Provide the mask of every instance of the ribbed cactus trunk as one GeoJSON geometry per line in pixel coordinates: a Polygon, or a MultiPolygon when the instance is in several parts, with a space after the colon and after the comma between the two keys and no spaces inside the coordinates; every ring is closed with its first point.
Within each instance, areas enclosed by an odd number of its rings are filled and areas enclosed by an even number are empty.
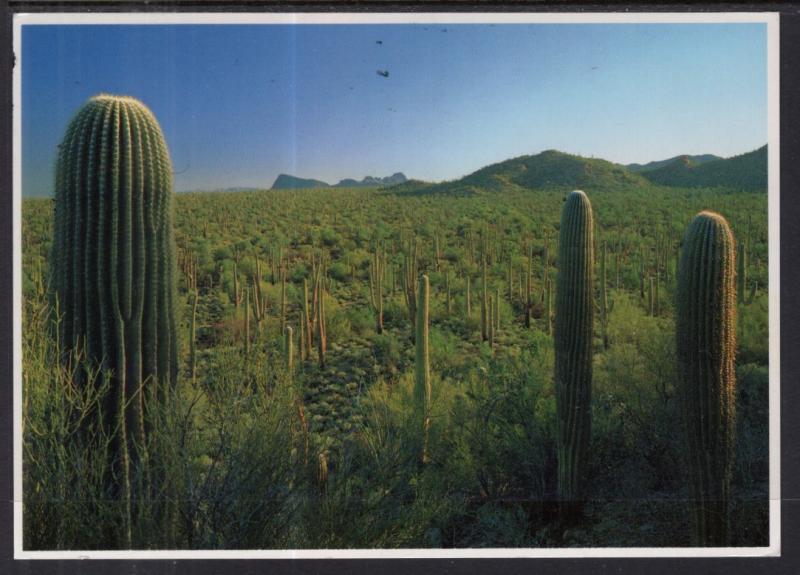
{"type": "MultiPolygon", "coordinates": [[[[61,145],[56,169],[54,235],[51,262],[52,286],[61,311],[60,338],[65,350],[81,349],[89,362],[111,374],[109,393],[102,408],[104,422],[112,438],[111,480],[117,494],[126,501],[129,519],[131,511],[131,487],[137,463],[146,459],[147,427],[145,419],[149,403],[157,401],[177,380],[178,364],[175,300],[175,252],[172,223],[173,204],[171,164],[167,147],[157,120],[146,106],[133,98],[102,95],[91,98],[72,119],[61,145]]],[[[125,538],[130,542],[130,526],[125,538]]]]}
{"type": "Polygon", "coordinates": [[[735,409],[736,287],[735,271],[736,262],[734,238],[726,221],[721,215],[711,212],[700,212],[686,230],[678,271],[676,299],[676,327],[679,374],[678,390],[684,416],[694,503],[695,530],[694,535],[695,544],[702,546],[725,546],[729,544],[729,511],[730,483],[734,457],[735,409]]]}
{"type": "Polygon", "coordinates": [[[429,351],[429,280],[427,275],[423,275],[419,278],[417,310],[415,344],[415,383],[414,394],[416,406],[420,417],[421,429],[421,463],[428,463],[428,436],[430,421],[431,381],[429,351]]]}
{"type": "Polygon", "coordinates": [[[554,331],[555,351],[555,379],[557,415],[558,494],[563,518],[569,522],[581,513],[584,494],[584,473],[591,430],[592,344],[593,338],[594,300],[593,214],[590,201],[583,191],[572,191],[566,199],[561,218],[558,260],[559,270],[556,287],[556,311],[554,331]]]}

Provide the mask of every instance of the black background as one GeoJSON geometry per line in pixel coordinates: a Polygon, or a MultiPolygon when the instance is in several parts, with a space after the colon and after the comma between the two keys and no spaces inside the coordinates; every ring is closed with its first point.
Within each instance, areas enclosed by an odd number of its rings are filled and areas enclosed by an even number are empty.
{"type": "Polygon", "coordinates": [[[0,574],[71,573],[104,574],[128,573],[155,574],[268,573],[272,574],[339,573],[371,574],[380,573],[452,573],[621,574],[644,573],[655,575],[672,573],[713,574],[796,574],[800,573],[800,483],[797,476],[800,459],[800,341],[800,301],[794,288],[800,283],[800,203],[793,202],[799,184],[800,135],[800,3],[739,4],[720,2],[653,4],[609,1],[604,3],[508,1],[497,3],[480,0],[471,3],[434,0],[401,3],[389,0],[336,2],[242,0],[226,2],[204,2],[200,0],[158,0],[131,2],[76,0],[2,1],[2,26],[0,33],[0,272],[0,327],[0,574]],[[781,557],[743,558],[484,559],[288,560],[139,560],[133,561],[13,560],[12,327],[12,73],[14,62],[12,39],[12,19],[14,12],[76,12],[279,11],[304,12],[355,11],[538,11],[591,12],[780,11],[780,152],[781,174],[780,220],[781,330],[781,557]]]}

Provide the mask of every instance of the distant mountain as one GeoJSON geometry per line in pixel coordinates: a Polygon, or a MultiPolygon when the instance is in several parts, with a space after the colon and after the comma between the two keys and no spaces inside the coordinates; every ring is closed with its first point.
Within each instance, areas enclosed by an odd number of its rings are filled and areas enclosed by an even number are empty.
{"type": "Polygon", "coordinates": [[[306,179],[284,174],[280,174],[276,179],[271,188],[272,189],[297,189],[320,188],[331,187],[325,182],[313,179],[306,179]]]}
{"type": "Polygon", "coordinates": [[[722,159],[721,157],[711,154],[705,154],[701,155],[686,155],[676,156],[665,160],[649,162],[645,164],[641,164],[633,163],[626,166],[631,172],[643,172],[650,171],[664,167],[678,160],[689,163],[696,166],[713,161],[722,159]]]}
{"type": "Polygon", "coordinates": [[[348,188],[363,187],[382,187],[400,184],[409,181],[401,171],[389,176],[382,178],[367,176],[360,181],[350,178],[339,181],[334,187],[344,187],[348,188]]]}
{"type": "Polygon", "coordinates": [[[344,179],[332,186],[324,181],[300,178],[285,174],[280,174],[272,185],[271,189],[297,189],[337,187],[342,188],[375,187],[382,187],[400,184],[408,181],[405,175],[401,171],[394,174],[383,178],[368,176],[359,181],[351,178],[344,179]]]}
{"type": "Polygon", "coordinates": [[[657,169],[640,173],[651,182],[664,186],[677,187],[720,187],[750,191],[767,189],[767,145],[745,154],[725,159],[720,159],[700,164],[695,164],[680,157],[672,162],[657,169]]]}

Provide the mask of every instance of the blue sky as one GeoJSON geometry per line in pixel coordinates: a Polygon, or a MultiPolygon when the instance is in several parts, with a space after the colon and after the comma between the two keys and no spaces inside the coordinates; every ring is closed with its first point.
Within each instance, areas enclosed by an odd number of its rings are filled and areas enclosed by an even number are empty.
{"type": "Polygon", "coordinates": [[[23,195],[51,195],[56,148],[72,115],[86,99],[99,92],[132,95],[146,102],[160,121],[173,159],[176,190],[246,186],[269,187],[280,172],[334,182],[346,177],[383,176],[402,170],[409,177],[430,180],[455,179],[496,161],[553,148],[622,163],[653,161],[685,153],[730,156],[761,147],[767,140],[766,24],[522,24],[400,25],[272,25],[24,26],[22,38],[22,155],[23,195]],[[388,79],[377,74],[376,70],[389,70],[388,79]]]}

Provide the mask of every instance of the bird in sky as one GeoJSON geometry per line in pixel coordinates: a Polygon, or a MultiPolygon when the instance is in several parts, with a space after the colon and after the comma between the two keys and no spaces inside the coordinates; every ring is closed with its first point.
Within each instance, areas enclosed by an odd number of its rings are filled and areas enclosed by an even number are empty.
{"type": "Polygon", "coordinates": [[[389,76],[389,71],[387,70],[377,70],[376,73],[381,76],[385,78],[388,78],[389,76]]]}

